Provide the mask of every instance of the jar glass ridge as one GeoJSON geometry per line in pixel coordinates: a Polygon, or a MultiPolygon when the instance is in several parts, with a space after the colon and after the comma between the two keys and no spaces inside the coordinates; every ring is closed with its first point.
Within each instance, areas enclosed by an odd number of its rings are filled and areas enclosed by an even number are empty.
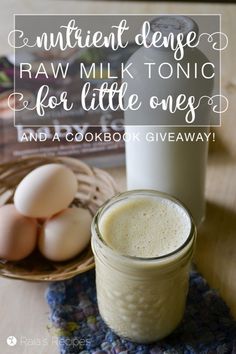
{"type": "Polygon", "coordinates": [[[196,234],[196,229],[191,217],[182,204],[175,199],[163,193],[150,190],[135,190],[119,194],[112,198],[101,207],[94,218],[92,226],[92,248],[95,256],[96,270],[96,279],[98,306],[101,315],[105,322],[117,333],[136,342],[145,343],[152,342],[162,338],[171,333],[181,320],[183,316],[188,288],[189,266],[193,254],[196,234]],[[178,204],[189,216],[191,225],[190,232],[186,240],[179,248],[172,252],[158,257],[146,258],[122,255],[117,251],[111,248],[104,240],[100,231],[99,224],[102,216],[117,203],[124,201],[130,198],[144,197],[166,199],[178,204]]]}

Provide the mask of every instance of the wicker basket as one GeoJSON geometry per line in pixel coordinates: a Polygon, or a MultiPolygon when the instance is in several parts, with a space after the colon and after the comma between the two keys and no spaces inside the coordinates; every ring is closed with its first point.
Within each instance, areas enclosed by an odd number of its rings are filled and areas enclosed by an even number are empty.
{"type": "MultiPolygon", "coordinates": [[[[0,205],[12,202],[16,186],[17,186],[24,176],[37,167],[49,163],[61,163],[71,168],[77,177],[78,181],[78,190],[75,198],[71,205],[76,206],[81,206],[88,209],[93,215],[101,204],[118,192],[115,183],[111,176],[106,172],[100,169],[91,167],[77,159],[65,157],[49,157],[35,156],[32,157],[10,162],[0,165],[0,205]]],[[[64,262],[54,262],[47,260],[36,251],[26,259],[16,262],[0,261],[0,276],[18,279],[34,281],[56,281],[68,279],[78,274],[85,272],[94,267],[94,260],[90,245],[80,254],[71,260],[64,262]]]]}

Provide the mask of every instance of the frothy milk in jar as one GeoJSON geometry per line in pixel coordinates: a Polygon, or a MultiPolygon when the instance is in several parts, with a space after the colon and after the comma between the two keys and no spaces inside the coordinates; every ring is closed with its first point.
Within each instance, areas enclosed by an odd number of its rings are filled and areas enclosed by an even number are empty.
{"type": "Polygon", "coordinates": [[[98,213],[94,220],[92,228],[92,247],[95,255],[96,269],[96,280],[98,304],[100,313],[105,322],[117,333],[136,342],[145,343],[154,341],[166,336],[174,330],[183,317],[188,286],[188,280],[189,266],[194,246],[195,230],[188,212],[178,202],[164,194],[153,191],[131,191],[114,198],[106,204],[98,213]]]}

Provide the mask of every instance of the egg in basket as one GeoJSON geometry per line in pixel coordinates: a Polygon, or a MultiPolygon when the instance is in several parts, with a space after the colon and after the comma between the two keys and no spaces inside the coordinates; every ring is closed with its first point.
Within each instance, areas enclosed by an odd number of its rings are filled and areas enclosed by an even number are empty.
{"type": "Polygon", "coordinates": [[[54,281],[67,279],[94,267],[94,262],[90,244],[90,229],[92,218],[98,207],[117,192],[117,188],[111,176],[103,170],[92,168],[77,159],[65,157],[40,157],[36,156],[0,165],[0,270],[0,275],[13,278],[37,281],[54,281]]]}

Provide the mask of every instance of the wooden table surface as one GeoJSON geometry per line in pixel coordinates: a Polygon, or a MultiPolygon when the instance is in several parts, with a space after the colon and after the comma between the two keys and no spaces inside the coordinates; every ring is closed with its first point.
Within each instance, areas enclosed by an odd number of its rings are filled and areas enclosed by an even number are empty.
{"type": "MultiPolygon", "coordinates": [[[[222,30],[229,35],[229,47],[222,56],[222,79],[223,93],[227,95],[230,101],[230,106],[228,110],[223,116],[223,125],[216,130],[216,141],[210,148],[206,192],[208,205],[206,221],[199,232],[197,245],[196,260],[198,268],[204,275],[212,287],[218,289],[221,295],[229,305],[233,314],[236,318],[236,132],[234,123],[236,110],[236,79],[235,62],[236,54],[235,35],[236,27],[235,22],[236,6],[232,4],[176,3],[164,2],[158,3],[150,2],[123,2],[61,1],[1,0],[0,25],[0,56],[10,51],[6,37],[13,28],[13,13],[139,13],[149,14],[172,13],[196,14],[217,13],[222,14],[222,30]]],[[[0,279],[0,352],[6,354],[14,353],[21,354],[58,354],[58,348],[55,333],[47,328],[49,324],[48,318],[49,310],[43,296],[48,284],[29,283],[4,279],[0,279]],[[15,347],[9,347],[6,343],[6,338],[12,335],[19,341],[15,347]]],[[[110,171],[122,189],[125,189],[125,168],[117,168],[110,171]]]]}

